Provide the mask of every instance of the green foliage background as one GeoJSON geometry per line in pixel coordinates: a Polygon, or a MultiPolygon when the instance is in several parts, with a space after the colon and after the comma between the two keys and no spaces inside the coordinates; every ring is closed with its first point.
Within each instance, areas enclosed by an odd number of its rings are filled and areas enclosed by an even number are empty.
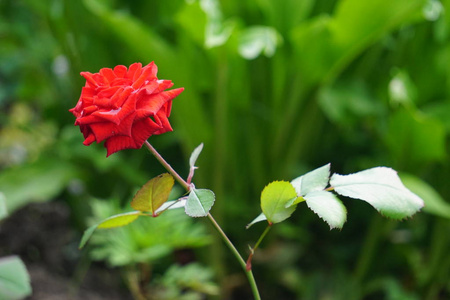
{"type": "MultiPolygon", "coordinates": [[[[248,243],[253,243],[262,229],[256,225],[246,232],[244,227],[260,212],[259,199],[261,190],[271,180],[291,180],[307,171],[330,162],[334,172],[347,174],[374,166],[385,165],[404,173],[414,191],[424,197],[430,209],[400,223],[380,218],[370,206],[346,200],[350,218],[342,231],[329,231],[328,226],[307,210],[300,210],[287,222],[277,226],[254,260],[256,278],[268,300],[281,293],[293,299],[442,299],[450,296],[449,178],[450,86],[450,0],[285,0],[221,1],[215,0],[131,1],[109,0],[2,0],[0,4],[0,191],[5,195],[8,211],[13,211],[31,201],[44,201],[59,198],[71,207],[75,227],[83,230],[90,215],[89,201],[92,197],[122,199],[127,208],[137,187],[164,171],[146,151],[127,150],[105,159],[106,151],[100,145],[82,146],[82,138],[68,109],[76,105],[83,82],[80,71],[96,72],[101,68],[155,61],[159,68],[159,77],[173,80],[176,87],[185,87],[185,91],[175,100],[171,120],[175,132],[151,138],[151,142],[176,169],[187,176],[189,154],[200,142],[204,143],[195,178],[196,187],[214,189],[217,199],[212,212],[244,254],[248,243]]],[[[202,251],[199,259],[213,264],[220,282],[239,270],[217,240],[208,258],[202,251]]]]}

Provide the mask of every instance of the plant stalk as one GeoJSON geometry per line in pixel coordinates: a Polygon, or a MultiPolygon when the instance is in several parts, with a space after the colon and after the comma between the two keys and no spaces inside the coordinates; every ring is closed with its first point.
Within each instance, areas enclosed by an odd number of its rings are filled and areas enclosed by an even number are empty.
{"type": "MultiPolygon", "coordinates": [[[[225,243],[229,248],[238,261],[241,266],[245,272],[252,290],[253,295],[255,300],[261,300],[257,286],[256,282],[251,269],[249,270],[246,269],[246,263],[233,244],[229,239],[218,223],[215,220],[212,215],[208,213],[208,217],[211,222],[215,228],[219,233],[225,243]]],[[[165,160],[147,140],[144,144],[145,144],[148,149],[155,157],[166,169],[189,193],[191,187],[165,160]]],[[[263,237],[268,230],[267,230],[263,233],[263,237]]]]}

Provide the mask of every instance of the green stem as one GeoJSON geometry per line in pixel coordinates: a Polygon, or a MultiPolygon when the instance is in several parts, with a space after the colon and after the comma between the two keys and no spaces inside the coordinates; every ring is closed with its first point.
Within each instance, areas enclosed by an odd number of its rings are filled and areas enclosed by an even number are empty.
{"type": "MultiPolygon", "coordinates": [[[[254,296],[254,300],[261,300],[259,293],[256,282],[253,275],[252,270],[246,270],[246,263],[233,244],[229,239],[218,223],[215,220],[212,215],[208,212],[208,217],[211,222],[215,228],[219,233],[225,243],[229,248],[238,261],[241,266],[244,270],[246,274],[254,296]]],[[[191,188],[191,186],[173,169],[156,150],[148,141],[145,141],[145,145],[154,156],[179,183],[189,192],[191,188]]]]}
{"type": "Polygon", "coordinates": [[[256,250],[260,244],[272,227],[272,223],[269,223],[269,224],[261,235],[254,247],[252,249],[253,252],[256,251],[256,250]]]}
{"type": "Polygon", "coordinates": [[[261,299],[253,273],[251,269],[249,271],[246,267],[246,263],[233,244],[229,239],[215,220],[211,214],[208,214],[208,217],[214,226],[221,236],[224,241],[238,261],[241,266],[245,272],[252,290],[253,295],[255,300],[259,300],[261,299]]]}
{"type": "Polygon", "coordinates": [[[186,190],[188,193],[190,190],[190,186],[165,160],[156,150],[148,141],[145,141],[145,145],[149,150],[155,157],[166,169],[186,190]]]}

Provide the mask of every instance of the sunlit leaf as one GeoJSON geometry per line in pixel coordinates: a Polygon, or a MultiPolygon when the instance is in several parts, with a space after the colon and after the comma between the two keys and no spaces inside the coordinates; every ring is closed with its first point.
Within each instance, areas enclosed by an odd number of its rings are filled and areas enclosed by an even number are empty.
{"type": "Polygon", "coordinates": [[[409,174],[401,174],[401,178],[406,187],[423,199],[425,204],[423,210],[425,212],[436,215],[442,217],[450,219],[450,203],[444,200],[440,194],[431,186],[427,183],[419,178],[409,174]]]}
{"type": "Polygon", "coordinates": [[[131,212],[115,215],[108,218],[98,224],[97,228],[104,228],[104,229],[124,226],[132,222],[137,219],[140,215],[145,215],[139,211],[134,211],[132,212],[131,212]]]}
{"type": "Polygon", "coordinates": [[[210,210],[214,203],[215,199],[214,193],[210,190],[204,189],[192,189],[189,195],[185,206],[185,210],[186,214],[192,217],[202,217],[207,216],[210,210]]]}
{"type": "Polygon", "coordinates": [[[265,26],[255,26],[247,28],[241,35],[239,46],[239,52],[241,56],[247,59],[253,59],[257,57],[262,54],[268,57],[270,57],[274,55],[277,47],[281,40],[281,37],[275,29],[271,27],[265,26]]]}
{"type": "Polygon", "coordinates": [[[6,257],[0,258],[0,299],[11,300],[19,299],[23,299],[28,296],[32,294],[32,289],[30,283],[30,278],[25,266],[21,259],[17,256],[10,256],[6,257]]]}
{"type": "Polygon", "coordinates": [[[246,226],[246,229],[250,228],[250,227],[256,223],[267,220],[267,217],[263,214],[265,213],[262,213],[258,216],[251,222],[246,226]]]}
{"type": "Polygon", "coordinates": [[[296,191],[298,196],[304,196],[309,193],[313,191],[319,191],[325,189],[328,184],[329,179],[330,175],[330,164],[328,164],[309,172],[304,175],[297,178],[291,181],[291,183],[294,187],[296,191]]]}
{"type": "Polygon", "coordinates": [[[139,211],[134,211],[132,212],[124,213],[112,216],[95,225],[92,226],[85,230],[79,245],[79,249],[83,248],[94,232],[97,228],[101,229],[105,229],[124,226],[129,224],[137,219],[139,216],[144,215],[149,216],[139,211]]]}
{"type": "Polygon", "coordinates": [[[163,203],[167,201],[172,188],[174,184],[174,180],[172,176],[168,173],[164,173],[152,179],[145,184],[136,194],[131,202],[131,206],[136,210],[149,212],[154,213],[163,203]]]}
{"type": "Polygon", "coordinates": [[[326,191],[313,191],[304,196],[307,206],[313,211],[329,225],[330,229],[337,228],[341,229],[346,220],[347,212],[346,208],[342,203],[333,193],[326,191]]]}
{"type": "Polygon", "coordinates": [[[296,206],[285,207],[288,202],[297,197],[296,191],[292,184],[286,181],[275,181],[268,184],[263,190],[261,194],[261,207],[264,214],[269,222],[274,223],[278,223],[290,217],[290,216],[295,210],[296,206]]]}
{"type": "Polygon", "coordinates": [[[330,181],[331,185],[338,194],[352,198],[365,201],[370,204],[382,214],[388,217],[396,219],[400,219],[411,216],[420,210],[424,204],[422,199],[407,189],[402,183],[396,172],[393,169],[385,167],[378,167],[347,175],[333,174],[330,181]]]}

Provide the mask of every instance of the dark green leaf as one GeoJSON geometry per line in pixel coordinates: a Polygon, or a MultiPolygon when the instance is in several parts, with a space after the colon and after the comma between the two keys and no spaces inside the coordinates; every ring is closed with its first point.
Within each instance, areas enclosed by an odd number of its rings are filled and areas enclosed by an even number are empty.
{"type": "Polygon", "coordinates": [[[5,218],[8,214],[7,210],[6,205],[5,197],[4,197],[3,193],[0,192],[0,221],[5,218]]]}
{"type": "Polygon", "coordinates": [[[450,219],[450,204],[442,198],[442,197],[434,188],[424,181],[417,177],[409,174],[401,174],[401,178],[406,187],[423,199],[425,204],[423,210],[425,212],[436,215],[442,217],[450,219]]]}

